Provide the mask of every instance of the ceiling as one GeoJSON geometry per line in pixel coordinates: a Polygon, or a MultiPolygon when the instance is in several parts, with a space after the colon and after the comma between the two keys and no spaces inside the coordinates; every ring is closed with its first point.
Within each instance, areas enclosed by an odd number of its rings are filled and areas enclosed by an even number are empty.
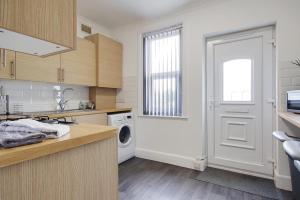
{"type": "Polygon", "coordinates": [[[109,28],[113,28],[138,21],[142,20],[151,19],[170,14],[170,13],[178,11],[196,2],[202,0],[78,0],[78,11],[79,15],[80,15],[109,28]]]}

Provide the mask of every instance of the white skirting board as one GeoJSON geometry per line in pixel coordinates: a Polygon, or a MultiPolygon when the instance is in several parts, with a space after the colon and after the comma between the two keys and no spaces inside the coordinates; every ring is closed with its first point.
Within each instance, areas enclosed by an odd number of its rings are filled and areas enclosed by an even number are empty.
{"type": "Polygon", "coordinates": [[[291,177],[289,176],[282,175],[278,174],[278,173],[275,169],[274,174],[274,178],[275,186],[280,189],[291,191],[292,190],[291,181],[291,177]]]}
{"type": "MultiPolygon", "coordinates": [[[[178,166],[192,169],[200,171],[204,171],[207,166],[207,159],[197,159],[190,157],[181,156],[179,155],[162,152],[156,151],[140,148],[136,148],[135,156],[139,158],[141,158],[156,161],[170,164],[178,166]]],[[[291,191],[291,180],[290,176],[286,176],[278,174],[275,170],[274,172],[274,179],[276,187],[280,189],[291,191]]],[[[217,166],[213,166],[211,167],[215,167],[217,166]]]]}
{"type": "Polygon", "coordinates": [[[204,171],[204,168],[205,170],[207,164],[206,159],[197,159],[190,157],[181,156],[179,155],[162,152],[139,148],[137,148],[135,154],[136,157],[166,163],[178,166],[192,169],[200,171],[204,171]]]}
{"type": "MultiPolygon", "coordinates": [[[[174,154],[167,153],[150,150],[141,148],[136,148],[135,156],[139,158],[142,158],[155,161],[166,163],[178,166],[192,169],[200,171],[204,171],[207,166],[207,159],[196,159],[191,157],[187,157],[174,154]]],[[[286,176],[278,174],[275,170],[274,172],[274,179],[276,187],[280,189],[291,191],[291,180],[290,176],[286,176]]],[[[211,167],[215,167],[217,166],[213,166],[211,167]]]]}

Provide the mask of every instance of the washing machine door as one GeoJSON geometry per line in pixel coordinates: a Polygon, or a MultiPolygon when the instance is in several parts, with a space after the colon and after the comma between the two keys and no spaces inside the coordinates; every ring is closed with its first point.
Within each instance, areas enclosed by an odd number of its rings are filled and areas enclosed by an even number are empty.
{"type": "Polygon", "coordinates": [[[131,128],[127,125],[123,125],[119,128],[118,137],[118,143],[119,147],[125,147],[129,145],[132,141],[132,139],[131,128]]]}

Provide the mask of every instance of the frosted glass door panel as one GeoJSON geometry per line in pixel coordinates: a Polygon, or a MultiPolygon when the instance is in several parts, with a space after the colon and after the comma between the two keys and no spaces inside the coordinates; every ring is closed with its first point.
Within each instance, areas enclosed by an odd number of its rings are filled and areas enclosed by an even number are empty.
{"type": "Polygon", "coordinates": [[[252,101],[252,63],[251,59],[237,59],[235,60],[231,60],[223,63],[223,101],[227,101],[240,102],[248,102],[252,101]]]}

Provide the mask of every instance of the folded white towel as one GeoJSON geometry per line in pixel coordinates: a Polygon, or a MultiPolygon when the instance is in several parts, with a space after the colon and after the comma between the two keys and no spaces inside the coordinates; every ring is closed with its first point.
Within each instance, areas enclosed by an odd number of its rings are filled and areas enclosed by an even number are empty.
{"type": "Polygon", "coordinates": [[[41,132],[47,135],[47,138],[58,138],[63,136],[69,133],[70,131],[70,127],[66,125],[58,124],[51,124],[52,128],[56,130],[56,132],[41,132]]]}
{"type": "Polygon", "coordinates": [[[65,125],[57,124],[49,124],[40,122],[30,119],[19,119],[21,120],[11,121],[7,121],[0,124],[0,132],[21,132],[34,133],[39,132],[43,133],[47,135],[47,138],[56,138],[61,137],[69,133],[71,131],[70,130],[69,126],[65,125]]]}

